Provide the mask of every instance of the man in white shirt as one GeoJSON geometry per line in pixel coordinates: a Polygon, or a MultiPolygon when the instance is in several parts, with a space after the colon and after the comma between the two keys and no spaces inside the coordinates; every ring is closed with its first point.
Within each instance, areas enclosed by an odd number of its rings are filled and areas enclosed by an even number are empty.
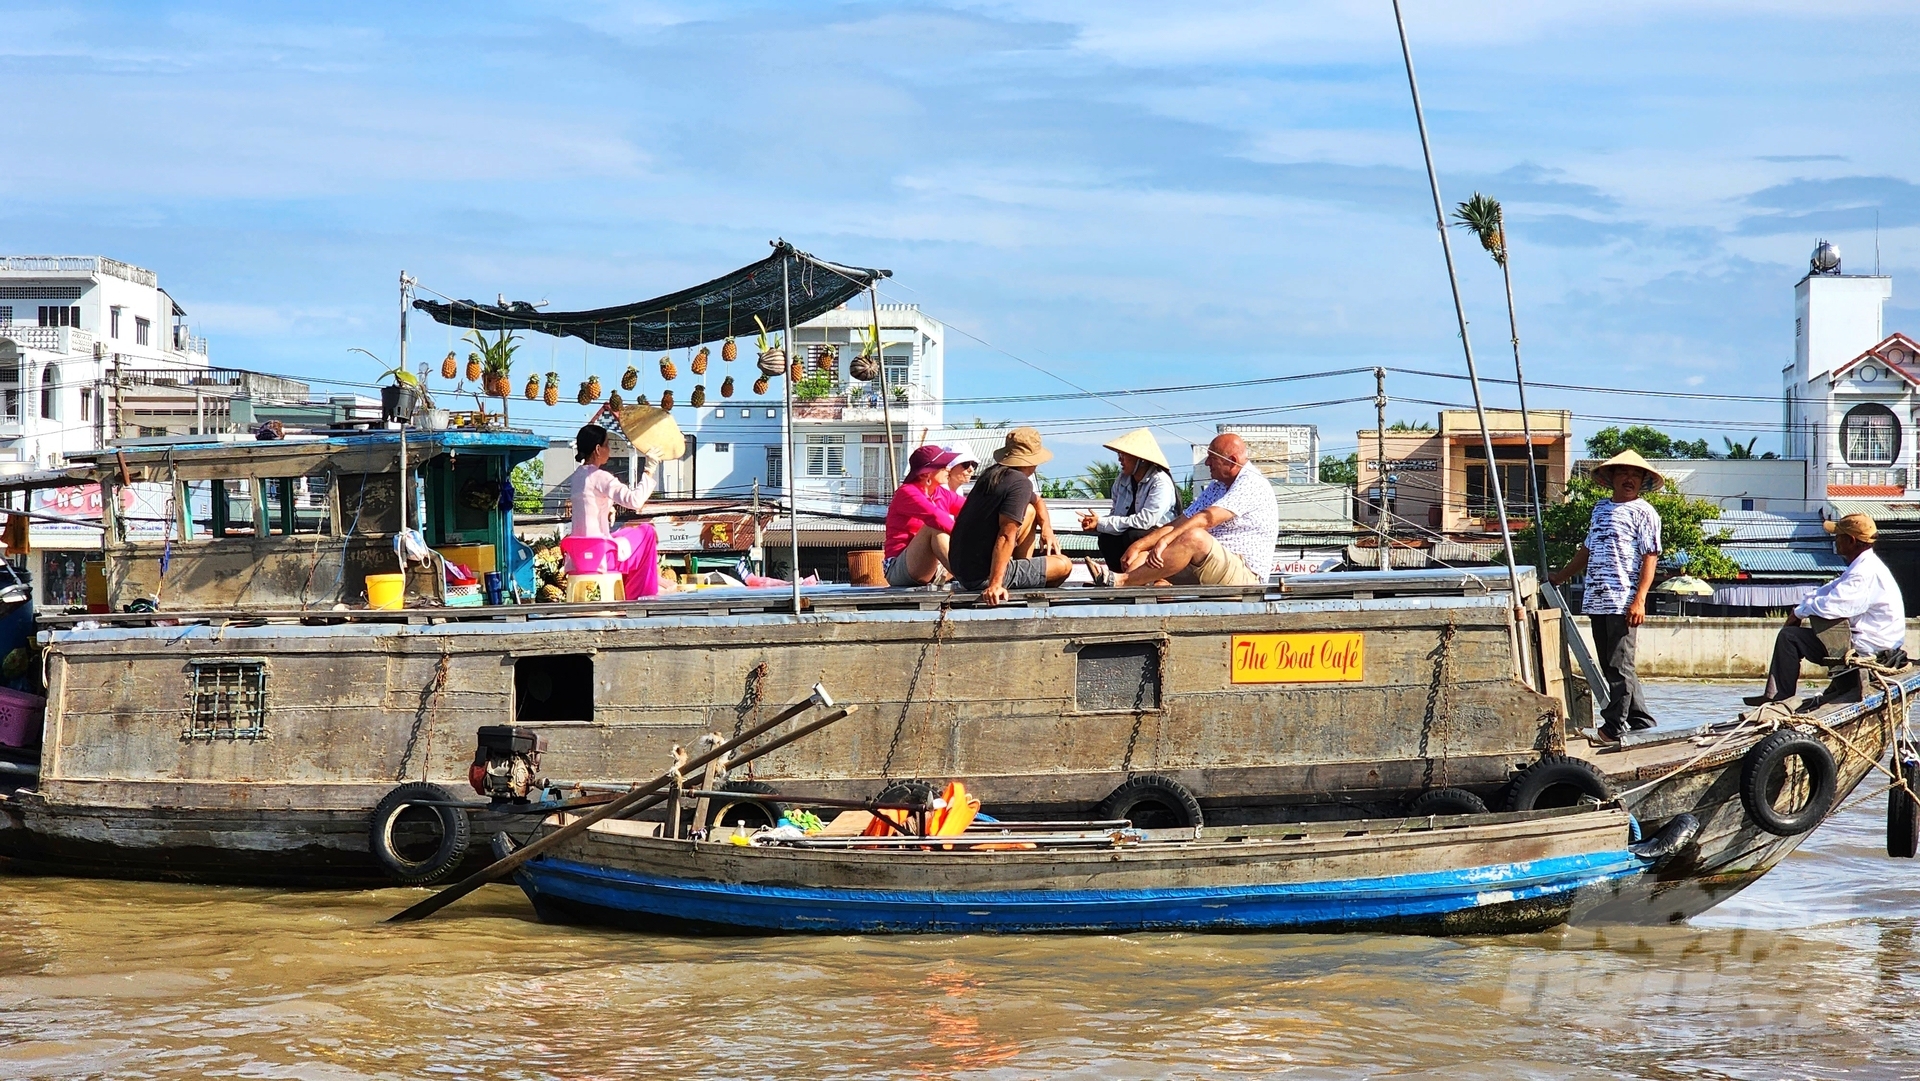
{"type": "MultiPolygon", "coordinates": [[[[1848,649],[1891,667],[1904,667],[1908,663],[1904,648],[1906,628],[1904,603],[1900,588],[1873,548],[1878,528],[1868,515],[1856,513],[1823,524],[1835,537],[1835,550],[1850,563],[1838,578],[1820,587],[1798,606],[1778,632],[1766,692],[1744,699],[1750,706],[1794,698],[1802,659],[1829,665],[1842,663],[1848,649]]],[[[1824,702],[1857,699],[1859,688],[1858,669],[1851,669],[1837,677],[1824,693],[1803,704],[1803,710],[1824,702]]]]}
{"type": "Polygon", "coordinates": [[[1266,586],[1273,565],[1278,527],[1277,501],[1268,480],[1250,463],[1248,447],[1240,436],[1227,432],[1216,437],[1208,447],[1208,468],[1213,481],[1203,489],[1183,516],[1146,534],[1127,548],[1123,561],[1128,571],[1114,576],[1103,562],[1085,561],[1096,585],[1137,586],[1166,581],[1175,584],[1266,586]]]}

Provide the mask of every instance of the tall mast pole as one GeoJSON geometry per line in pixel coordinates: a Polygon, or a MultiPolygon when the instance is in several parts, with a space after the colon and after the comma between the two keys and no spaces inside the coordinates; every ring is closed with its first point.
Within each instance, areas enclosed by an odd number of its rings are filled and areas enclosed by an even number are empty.
{"type": "Polygon", "coordinates": [[[1374,371],[1376,382],[1376,393],[1374,401],[1376,408],[1376,511],[1378,516],[1380,557],[1379,570],[1384,571],[1390,570],[1390,544],[1388,520],[1386,478],[1387,474],[1386,457],[1384,451],[1385,411],[1387,400],[1385,389],[1385,367],[1376,367],[1374,371]]]}
{"type": "Polygon", "coordinates": [[[1536,543],[1536,576],[1543,580],[1547,572],[1547,559],[1544,541],[1544,523],[1542,519],[1542,501],[1526,397],[1518,331],[1511,282],[1509,253],[1502,220],[1501,233],[1501,265],[1505,287],[1516,373],[1516,380],[1526,448],[1529,493],[1531,498],[1531,512],[1536,543]]]}
{"type": "Polygon", "coordinates": [[[1451,250],[1443,200],[1438,182],[1401,7],[1400,0],[1393,0],[1393,6],[1436,217],[1436,226],[1441,243],[1467,369],[1486,458],[1488,485],[1493,495],[1511,587],[1511,602],[1518,618],[1522,602],[1521,589],[1500,481],[1468,330],[1468,325],[1451,250]]]}
{"type": "Polygon", "coordinates": [[[783,436],[786,446],[782,458],[790,525],[791,583],[793,613],[797,616],[802,613],[797,519],[798,503],[795,485],[795,453],[793,419],[794,396],[793,391],[793,343],[791,319],[790,282],[791,255],[783,250],[782,260],[784,357],[787,368],[782,379],[785,407],[783,411],[783,436]]]}
{"type": "Polygon", "coordinates": [[[891,395],[886,379],[886,369],[880,337],[879,306],[876,283],[870,282],[869,288],[872,311],[872,346],[875,352],[875,360],[879,367],[879,376],[885,433],[889,480],[888,485],[889,492],[901,483],[897,467],[889,402],[891,395]]]}

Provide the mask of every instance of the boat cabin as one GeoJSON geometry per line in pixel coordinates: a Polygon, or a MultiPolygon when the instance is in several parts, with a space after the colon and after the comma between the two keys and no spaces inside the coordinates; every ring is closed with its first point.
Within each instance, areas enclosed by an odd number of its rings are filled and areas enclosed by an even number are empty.
{"type": "Polygon", "coordinates": [[[445,563],[462,564],[480,576],[490,571],[532,593],[531,551],[513,537],[511,470],[546,449],[546,439],[523,431],[406,430],[391,429],[289,436],[275,441],[201,436],[113,447],[76,458],[63,479],[74,486],[99,485],[103,515],[104,608],[116,613],[145,600],[167,609],[306,609],[365,604],[367,575],[402,571],[396,540],[403,531],[416,533],[433,554],[405,566],[408,596],[447,603],[445,563]]]}

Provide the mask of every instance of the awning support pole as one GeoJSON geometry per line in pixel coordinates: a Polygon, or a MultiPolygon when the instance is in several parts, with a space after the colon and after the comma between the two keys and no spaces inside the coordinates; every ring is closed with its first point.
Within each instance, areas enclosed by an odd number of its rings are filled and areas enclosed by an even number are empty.
{"type": "Polygon", "coordinates": [[[790,255],[782,255],[784,357],[787,368],[782,377],[785,406],[783,413],[783,435],[787,450],[782,457],[789,517],[791,562],[790,575],[793,612],[797,617],[802,611],[797,518],[798,512],[797,492],[795,486],[795,446],[793,416],[794,395],[793,386],[794,346],[791,321],[790,255]]]}
{"type": "Polygon", "coordinates": [[[880,392],[886,437],[886,451],[888,466],[888,492],[897,488],[901,481],[897,465],[889,402],[891,390],[887,383],[883,348],[881,343],[877,284],[870,282],[869,287],[872,310],[872,346],[879,369],[880,392]]]}

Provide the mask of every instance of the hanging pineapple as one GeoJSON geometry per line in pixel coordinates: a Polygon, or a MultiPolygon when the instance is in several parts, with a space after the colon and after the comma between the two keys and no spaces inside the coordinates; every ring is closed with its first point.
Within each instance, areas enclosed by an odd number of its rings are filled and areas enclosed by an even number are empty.
{"type": "Polygon", "coordinates": [[[789,363],[787,370],[787,377],[793,380],[799,380],[805,378],[802,362],[797,357],[789,363]]]}
{"type": "Polygon", "coordinates": [[[674,397],[672,389],[667,389],[663,391],[660,408],[664,410],[671,411],[674,406],[674,397]]]}
{"type": "Polygon", "coordinates": [[[638,372],[635,366],[629,364],[621,379],[621,390],[632,391],[636,389],[638,381],[638,372]]]}
{"type": "Polygon", "coordinates": [[[524,395],[527,400],[537,400],[541,393],[541,384],[538,375],[529,375],[524,391],[524,395]]]}
{"type": "Polygon", "coordinates": [[[609,409],[617,413],[624,406],[624,402],[618,390],[609,394],[607,404],[609,409]]]}
{"type": "Polygon", "coordinates": [[[647,395],[639,394],[636,399],[636,405],[643,407],[650,407],[650,401],[647,395]]]}
{"type": "Polygon", "coordinates": [[[764,395],[768,393],[769,385],[769,376],[763,375],[756,379],[753,385],[754,393],[758,395],[764,395]]]}
{"type": "Polygon", "coordinates": [[[694,375],[699,376],[705,375],[708,369],[710,355],[709,348],[702,346],[691,362],[691,368],[694,375]]]}
{"type": "Polygon", "coordinates": [[[732,376],[726,376],[721,385],[720,392],[723,398],[732,398],[734,391],[734,380],[732,376]]]}
{"type": "Polygon", "coordinates": [[[602,385],[597,375],[590,375],[586,382],[586,390],[589,397],[589,401],[598,401],[602,393],[602,385]]]}
{"type": "Polygon", "coordinates": [[[733,338],[729,337],[723,343],[721,354],[723,361],[728,362],[732,362],[737,358],[738,352],[737,344],[733,338]]]}
{"type": "Polygon", "coordinates": [[[560,390],[558,372],[547,372],[546,376],[543,397],[545,404],[549,406],[558,406],[560,399],[560,390]]]}
{"type": "Polygon", "coordinates": [[[659,359],[659,369],[664,380],[671,380],[677,378],[677,367],[669,356],[663,356],[659,359]]]}
{"type": "Polygon", "coordinates": [[[459,367],[455,352],[450,350],[441,366],[442,377],[449,380],[455,379],[459,373],[459,367]]]}
{"type": "Polygon", "coordinates": [[[478,352],[470,352],[466,362],[465,373],[465,378],[468,382],[477,383],[481,382],[483,373],[482,358],[478,352]]]}
{"type": "Polygon", "coordinates": [[[816,364],[816,372],[837,379],[838,371],[839,351],[837,346],[828,345],[820,352],[816,364]]]}
{"type": "Polygon", "coordinates": [[[695,386],[691,399],[691,405],[696,408],[704,406],[706,402],[706,389],[703,383],[695,386]]]}
{"type": "Polygon", "coordinates": [[[589,393],[587,383],[583,381],[577,394],[577,404],[584,405],[589,404],[593,401],[593,397],[589,393]]]}

